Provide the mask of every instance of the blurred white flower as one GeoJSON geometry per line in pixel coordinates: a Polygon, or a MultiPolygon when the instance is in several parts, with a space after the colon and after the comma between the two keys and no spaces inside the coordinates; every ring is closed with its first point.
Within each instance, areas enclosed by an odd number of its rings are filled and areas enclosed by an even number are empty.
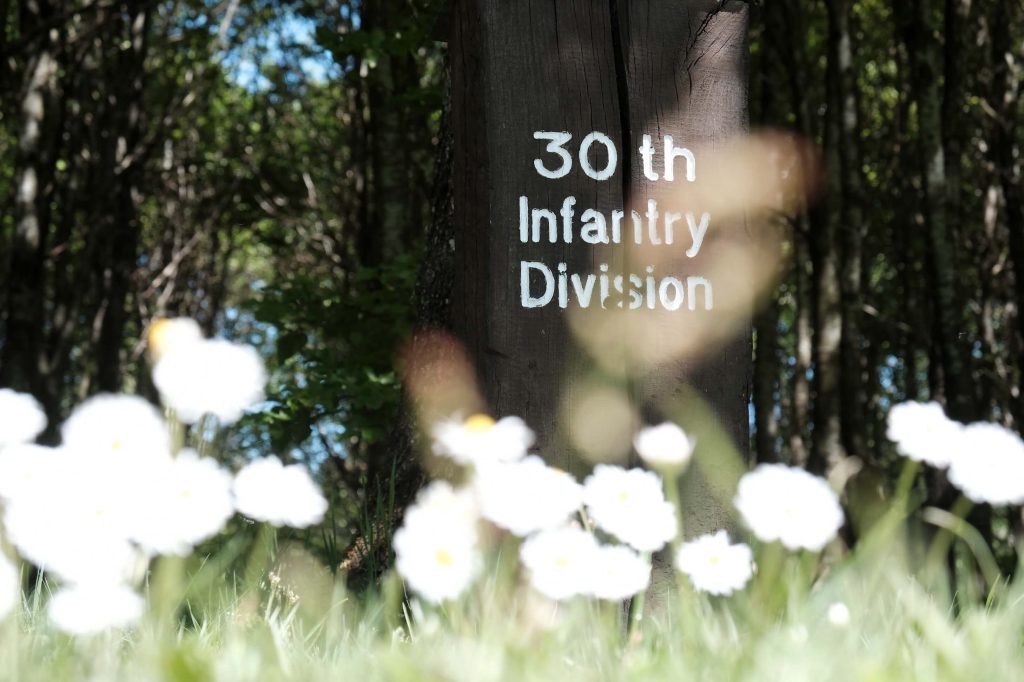
{"type": "Polygon", "coordinates": [[[843,602],[835,602],[830,605],[827,611],[827,618],[830,623],[837,627],[843,627],[849,624],[851,617],[848,607],[843,602]]]}
{"type": "Polygon", "coordinates": [[[623,545],[605,545],[598,548],[592,562],[587,592],[596,598],[611,601],[623,601],[648,588],[651,576],[651,564],[649,560],[628,547],[623,545]]]}
{"type": "Polygon", "coordinates": [[[154,479],[151,495],[139,505],[132,531],[132,538],[146,553],[187,555],[194,546],[219,532],[234,512],[232,493],[232,477],[212,459],[201,457],[193,450],[187,449],[179,452],[175,458],[152,472],[154,479]]]}
{"type": "Polygon", "coordinates": [[[4,555],[0,552],[0,622],[11,612],[21,599],[21,586],[20,575],[16,566],[4,555]]]}
{"type": "Polygon", "coordinates": [[[476,506],[472,494],[466,491],[456,491],[446,482],[436,481],[420,492],[415,503],[406,510],[402,526],[394,533],[393,544],[396,555],[396,569],[411,590],[433,604],[456,598],[469,588],[482,567],[482,559],[478,547],[476,506]]]}
{"type": "Polygon", "coordinates": [[[791,550],[804,549],[819,551],[835,537],[844,520],[842,509],[837,496],[824,479],[812,475],[804,470],[779,464],[763,464],[741,477],[734,503],[746,524],[760,540],[767,542],[778,541],[791,550]]]}
{"type": "Polygon", "coordinates": [[[47,424],[47,418],[40,404],[30,395],[16,392],[10,389],[0,389],[0,450],[11,445],[31,442],[44,430],[47,424]]]}
{"type": "Polygon", "coordinates": [[[0,450],[0,500],[10,501],[22,495],[46,495],[48,486],[54,473],[53,469],[59,464],[58,451],[47,447],[30,444],[19,444],[0,450]]]}
{"type": "Polygon", "coordinates": [[[479,512],[476,499],[469,490],[462,488],[457,489],[445,481],[435,481],[419,491],[415,503],[405,510],[404,520],[407,523],[422,515],[432,523],[436,521],[450,525],[455,530],[461,529],[472,533],[475,538],[479,512]]]}
{"type": "Polygon", "coordinates": [[[131,589],[122,585],[112,584],[93,584],[65,587],[54,594],[49,604],[49,616],[52,623],[63,632],[74,635],[88,635],[95,634],[111,629],[128,627],[138,621],[142,616],[144,605],[143,599],[131,589]]]}
{"type": "Polygon", "coordinates": [[[275,455],[255,460],[248,464],[235,476],[233,488],[236,509],[244,515],[256,520],[268,522],[275,526],[287,526],[303,528],[320,522],[327,508],[327,503],[305,466],[296,464],[285,466],[275,455]]]}
{"type": "Polygon", "coordinates": [[[59,466],[55,466],[44,494],[18,495],[6,503],[4,511],[4,522],[7,538],[17,549],[22,557],[69,583],[121,582],[130,578],[135,568],[137,553],[129,541],[132,518],[139,511],[138,498],[125,493],[135,490],[132,484],[112,478],[106,473],[98,475],[91,472],[81,458],[61,453],[59,466]]]}
{"type": "Polygon", "coordinates": [[[953,460],[948,473],[949,481],[974,502],[996,505],[1019,504],[1024,503],[1024,441],[1015,433],[997,424],[977,423],[966,426],[961,441],[962,452],[953,460]]]}
{"type": "Polygon", "coordinates": [[[675,558],[676,568],[686,575],[697,590],[715,595],[725,596],[743,588],[751,578],[753,571],[753,561],[751,549],[745,543],[731,544],[727,532],[721,530],[713,534],[704,535],[682,545],[675,558]]]}
{"type": "Polygon", "coordinates": [[[202,332],[197,322],[190,318],[164,318],[153,321],[147,334],[147,341],[152,358],[156,361],[173,349],[202,340],[202,332]]]}
{"type": "Polygon", "coordinates": [[[946,468],[961,450],[960,439],[963,429],[962,425],[948,418],[939,404],[935,402],[924,403],[904,402],[891,407],[888,416],[887,437],[896,444],[899,452],[912,460],[924,462],[938,468],[946,468]]]}
{"type": "Polygon", "coordinates": [[[626,470],[618,466],[598,464],[584,483],[584,499],[591,517],[600,528],[640,551],[656,551],[674,538],[677,532],[676,512],[672,504],[665,500],[661,478],[655,473],[638,469],[626,470]]]}
{"type": "Polygon", "coordinates": [[[222,424],[230,424],[240,419],[245,410],[263,399],[266,380],[266,373],[262,359],[254,348],[220,339],[210,339],[175,344],[162,355],[153,370],[153,380],[166,406],[173,409],[178,419],[185,423],[194,424],[207,414],[215,415],[222,424]]]}
{"type": "Polygon", "coordinates": [[[432,430],[435,453],[448,457],[461,465],[473,465],[485,462],[502,461],[513,461],[523,458],[534,442],[534,434],[520,418],[511,416],[496,421],[487,415],[477,414],[465,420],[454,418],[437,423],[432,430]]]}
{"type": "Polygon", "coordinates": [[[634,439],[634,446],[637,452],[646,463],[654,468],[666,470],[678,470],[683,468],[689,463],[695,447],[695,443],[680,427],[673,423],[667,422],[659,425],[645,428],[638,432],[634,439]]]}
{"type": "Polygon", "coordinates": [[[477,467],[473,485],[476,493],[481,515],[488,520],[520,537],[545,529],[561,525],[582,506],[583,487],[568,473],[549,467],[538,456],[530,456],[520,461],[510,462],[493,462],[477,467]]]}
{"type": "Polygon", "coordinates": [[[170,441],[167,425],[157,409],[141,398],[127,395],[97,395],[80,404],[65,422],[61,430],[64,448],[75,452],[76,456],[87,457],[98,463],[100,458],[108,459],[113,466],[133,466],[143,464],[145,460],[155,458],[167,459],[170,455],[170,441]]]}
{"type": "Polygon", "coordinates": [[[531,586],[546,597],[556,600],[564,600],[587,592],[591,585],[591,575],[597,555],[598,545],[592,534],[576,527],[566,526],[560,528],[543,531],[527,539],[520,548],[520,558],[528,573],[531,586]]]}

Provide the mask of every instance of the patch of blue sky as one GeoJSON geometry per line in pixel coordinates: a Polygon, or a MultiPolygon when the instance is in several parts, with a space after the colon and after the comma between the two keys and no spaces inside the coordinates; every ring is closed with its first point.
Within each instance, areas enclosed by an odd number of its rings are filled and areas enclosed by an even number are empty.
{"type": "Polygon", "coordinates": [[[232,78],[241,86],[252,91],[267,90],[272,84],[263,73],[267,67],[294,66],[305,80],[314,83],[324,83],[339,74],[339,68],[329,51],[320,47],[315,40],[316,23],[310,19],[289,12],[279,20],[267,25],[261,32],[226,50],[223,55],[223,64],[232,78]]]}

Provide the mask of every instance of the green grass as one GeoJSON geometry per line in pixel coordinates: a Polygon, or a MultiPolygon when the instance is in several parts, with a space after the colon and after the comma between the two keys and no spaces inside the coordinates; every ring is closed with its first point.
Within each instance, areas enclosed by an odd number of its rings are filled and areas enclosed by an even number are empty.
{"type": "MultiPolygon", "coordinates": [[[[674,588],[674,575],[650,599],[639,629],[627,635],[622,607],[579,599],[554,609],[530,593],[510,563],[492,555],[490,568],[463,599],[439,609],[405,601],[400,581],[391,573],[373,595],[352,595],[304,550],[285,546],[274,557],[274,579],[261,575],[259,588],[240,588],[216,560],[186,569],[183,582],[154,578],[149,591],[153,604],[170,603],[178,615],[158,616],[158,606],[137,629],[83,640],[53,632],[45,620],[45,584],[0,629],[0,680],[240,681],[245,680],[538,680],[693,679],[704,680],[1020,680],[1024,675],[1024,585],[998,582],[994,588],[982,584],[967,551],[955,551],[956,581],[938,571],[922,571],[916,558],[925,554],[900,530],[879,531],[851,555],[833,548],[821,562],[816,556],[786,554],[773,547],[756,547],[760,572],[744,591],[729,598],[709,598],[674,588]],[[843,601],[852,613],[848,626],[833,625],[826,616],[830,604],[843,601]],[[158,588],[185,595],[178,608],[158,588]]],[[[506,543],[500,552],[507,558],[515,547],[506,543]]]]}

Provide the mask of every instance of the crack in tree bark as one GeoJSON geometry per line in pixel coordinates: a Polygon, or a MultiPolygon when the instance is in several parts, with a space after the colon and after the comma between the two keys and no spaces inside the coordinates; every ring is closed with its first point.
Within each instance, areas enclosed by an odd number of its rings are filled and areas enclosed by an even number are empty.
{"type": "Polygon", "coordinates": [[[622,194],[624,204],[628,204],[632,177],[631,160],[631,154],[627,152],[632,149],[631,124],[628,77],[625,59],[626,57],[622,37],[622,27],[619,13],[618,0],[609,0],[610,19],[616,78],[617,95],[618,99],[621,140],[621,146],[625,153],[622,154],[622,194]]]}

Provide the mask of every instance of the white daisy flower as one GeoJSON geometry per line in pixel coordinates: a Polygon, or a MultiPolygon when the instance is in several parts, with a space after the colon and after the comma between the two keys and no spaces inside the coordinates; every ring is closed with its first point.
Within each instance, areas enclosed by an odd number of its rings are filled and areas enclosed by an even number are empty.
{"type": "Polygon", "coordinates": [[[597,598],[609,601],[623,601],[648,588],[651,577],[651,564],[649,560],[628,547],[623,545],[605,545],[598,548],[594,557],[589,578],[587,593],[597,598]]]}
{"type": "Polygon", "coordinates": [[[685,468],[692,456],[695,446],[695,441],[688,436],[680,427],[673,423],[667,422],[659,425],[642,429],[634,438],[634,447],[642,459],[649,465],[657,469],[676,471],[685,468]]]}
{"type": "Polygon", "coordinates": [[[147,333],[147,341],[150,354],[154,361],[157,361],[172,349],[203,340],[201,328],[194,319],[184,318],[164,318],[153,321],[147,333]]]}
{"type": "Polygon", "coordinates": [[[0,389],[0,450],[8,446],[32,441],[46,428],[47,418],[41,406],[35,398],[30,395],[16,392],[10,389],[0,389]]]}
{"type": "Polygon", "coordinates": [[[122,585],[112,584],[93,584],[66,587],[54,594],[49,604],[49,616],[52,623],[63,632],[74,635],[92,635],[111,629],[118,629],[130,626],[141,618],[144,608],[144,601],[136,592],[122,585]]]}
{"type": "Polygon", "coordinates": [[[537,531],[563,524],[570,516],[582,507],[583,487],[568,473],[549,467],[538,456],[530,456],[520,461],[510,462],[494,462],[478,466],[473,483],[482,517],[518,536],[523,537],[537,531]]]}
{"type": "Polygon", "coordinates": [[[751,549],[745,543],[731,544],[727,532],[722,530],[714,534],[704,535],[682,545],[675,558],[675,567],[689,578],[695,589],[714,595],[725,596],[743,588],[753,575],[753,561],[751,549]]]}
{"type": "Polygon", "coordinates": [[[403,520],[407,523],[423,514],[432,522],[443,517],[443,521],[456,529],[469,530],[475,537],[477,523],[479,519],[479,511],[475,497],[469,490],[461,488],[457,489],[447,482],[439,480],[433,482],[418,492],[415,503],[406,509],[403,520]]]}
{"type": "Polygon", "coordinates": [[[827,619],[832,626],[840,627],[844,627],[849,624],[852,617],[848,608],[843,602],[835,602],[830,605],[827,611],[827,619]]]}
{"type": "Polygon", "coordinates": [[[553,600],[564,600],[580,594],[584,594],[591,588],[591,577],[598,550],[598,545],[593,535],[579,528],[567,526],[543,531],[527,539],[520,548],[520,559],[528,572],[530,584],[536,591],[553,600]]]}
{"type": "Polygon", "coordinates": [[[842,509],[836,494],[824,479],[814,476],[804,470],[779,464],[763,464],[741,477],[734,504],[746,524],[760,540],[767,542],[779,541],[790,550],[805,549],[819,551],[835,537],[844,520],[842,509]]]}
{"type": "Polygon", "coordinates": [[[256,520],[268,522],[275,526],[287,526],[303,528],[319,523],[327,509],[327,503],[305,467],[297,464],[285,466],[277,457],[272,456],[254,460],[235,475],[233,487],[236,509],[244,515],[256,520]]]}
{"type": "Polygon", "coordinates": [[[1024,441],[1015,433],[997,424],[977,423],[966,427],[963,432],[962,445],[964,451],[954,458],[948,472],[949,481],[975,502],[995,505],[1024,504],[1024,441]]]}
{"type": "Polygon", "coordinates": [[[61,432],[65,449],[76,452],[76,456],[87,457],[95,461],[103,457],[124,465],[135,465],[152,458],[168,458],[170,454],[170,441],[167,425],[157,409],[141,398],[127,395],[97,395],[80,404],[62,426],[61,432]]]}
{"type": "Polygon", "coordinates": [[[447,482],[437,481],[421,491],[416,501],[406,512],[402,525],[394,534],[393,545],[396,555],[396,569],[410,589],[428,602],[437,603],[457,598],[469,588],[483,566],[478,544],[475,503],[471,494],[465,491],[455,491],[447,482]]]}
{"type": "Polygon", "coordinates": [[[54,474],[54,468],[60,465],[60,458],[56,449],[31,444],[19,444],[0,450],[0,500],[10,501],[20,496],[29,495],[48,495],[47,489],[54,474]]]}
{"type": "Polygon", "coordinates": [[[7,617],[14,609],[21,599],[21,584],[20,575],[17,568],[7,557],[0,553],[0,621],[7,617]]]}
{"type": "Polygon", "coordinates": [[[215,415],[222,424],[231,424],[240,419],[245,410],[263,399],[267,377],[263,362],[257,351],[251,347],[219,339],[174,343],[160,358],[153,369],[153,380],[166,406],[173,409],[178,419],[189,424],[194,424],[207,414],[215,415]]]}
{"type": "Polygon", "coordinates": [[[231,475],[219,467],[213,459],[201,457],[193,450],[185,449],[165,465],[154,470],[151,496],[139,506],[131,537],[148,554],[165,554],[187,555],[193,547],[219,532],[234,512],[231,475]]]}
{"type": "Polygon", "coordinates": [[[676,512],[672,504],[665,500],[661,480],[657,474],[639,469],[626,470],[618,466],[598,464],[584,483],[584,499],[591,517],[597,526],[638,550],[648,552],[658,550],[675,537],[678,530],[676,512]]]}
{"type": "Polygon", "coordinates": [[[896,444],[899,452],[912,460],[924,462],[938,468],[946,468],[961,449],[960,442],[963,426],[947,417],[938,402],[921,403],[913,402],[904,402],[891,407],[888,416],[887,437],[896,444]]]}
{"type": "Polygon", "coordinates": [[[485,462],[498,461],[513,461],[523,458],[534,442],[535,435],[520,418],[509,416],[496,421],[487,415],[477,414],[463,420],[455,418],[438,423],[432,430],[435,453],[448,457],[462,465],[473,465],[485,462]]]}
{"type": "Polygon", "coordinates": [[[45,494],[16,496],[5,505],[3,520],[7,538],[26,560],[69,583],[117,582],[130,579],[136,567],[137,553],[130,542],[130,530],[133,519],[141,507],[134,485],[114,477],[108,472],[93,473],[81,458],[64,455],[60,467],[55,467],[45,494]]]}

